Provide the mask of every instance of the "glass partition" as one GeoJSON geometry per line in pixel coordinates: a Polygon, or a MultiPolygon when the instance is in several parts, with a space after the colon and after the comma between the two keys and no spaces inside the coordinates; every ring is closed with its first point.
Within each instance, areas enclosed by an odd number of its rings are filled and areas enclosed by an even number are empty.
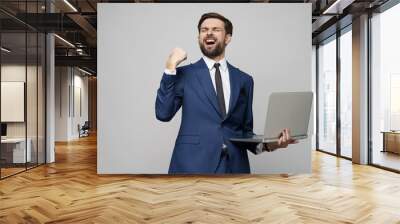
{"type": "Polygon", "coordinates": [[[0,6],[4,9],[11,9],[15,10],[15,14],[10,14],[0,11],[0,45],[1,49],[0,60],[0,88],[1,92],[0,103],[1,138],[0,151],[0,177],[1,179],[36,166],[45,162],[45,69],[45,62],[46,56],[45,47],[46,43],[45,34],[30,25],[19,20],[15,17],[22,16],[26,13],[41,13],[45,10],[44,5],[45,1],[1,1],[0,6]]]}

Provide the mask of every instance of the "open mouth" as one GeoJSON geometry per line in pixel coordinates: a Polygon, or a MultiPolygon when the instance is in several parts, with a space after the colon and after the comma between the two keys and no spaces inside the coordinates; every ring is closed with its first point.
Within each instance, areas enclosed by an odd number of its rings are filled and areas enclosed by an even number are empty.
{"type": "Polygon", "coordinates": [[[207,38],[209,39],[205,39],[205,43],[207,46],[211,46],[215,44],[216,42],[216,40],[215,39],[207,38]]]}

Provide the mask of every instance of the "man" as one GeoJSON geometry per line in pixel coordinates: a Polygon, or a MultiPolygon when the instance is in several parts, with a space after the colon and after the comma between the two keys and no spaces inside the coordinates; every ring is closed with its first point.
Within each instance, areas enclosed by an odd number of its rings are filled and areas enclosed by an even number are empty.
{"type": "Polygon", "coordinates": [[[182,119],[180,129],[176,141],[169,169],[169,174],[182,173],[251,173],[246,148],[256,154],[262,151],[271,151],[297,142],[290,137],[289,130],[283,130],[279,141],[274,144],[234,144],[229,139],[233,137],[239,137],[253,135],[253,117],[252,112],[253,90],[253,80],[251,76],[241,71],[227,62],[225,58],[225,48],[231,40],[233,27],[231,22],[222,15],[215,13],[205,13],[200,19],[198,25],[198,41],[203,57],[196,63],[180,67],[176,67],[187,58],[185,51],[179,48],[173,49],[167,60],[165,70],[157,93],[156,106],[156,116],[158,120],[166,122],[171,120],[177,111],[182,107],[182,119]]]}

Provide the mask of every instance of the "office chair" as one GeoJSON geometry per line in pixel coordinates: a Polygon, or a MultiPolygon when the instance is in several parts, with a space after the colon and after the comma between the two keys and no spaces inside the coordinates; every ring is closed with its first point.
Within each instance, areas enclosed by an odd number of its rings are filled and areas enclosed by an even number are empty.
{"type": "Polygon", "coordinates": [[[89,121],[85,121],[85,123],[80,127],[79,123],[78,126],[79,134],[79,138],[82,137],[86,137],[90,134],[88,133],[90,128],[89,121]]]}

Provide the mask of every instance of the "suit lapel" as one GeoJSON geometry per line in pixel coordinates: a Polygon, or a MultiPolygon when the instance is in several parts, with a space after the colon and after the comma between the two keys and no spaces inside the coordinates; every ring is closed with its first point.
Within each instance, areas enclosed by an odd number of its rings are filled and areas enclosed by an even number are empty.
{"type": "Polygon", "coordinates": [[[210,76],[210,73],[206,64],[203,59],[201,59],[194,64],[196,68],[196,76],[198,79],[208,99],[216,111],[221,117],[222,115],[218,105],[216,93],[210,76]]]}
{"type": "Polygon", "coordinates": [[[229,105],[229,109],[227,115],[225,119],[227,119],[230,115],[237,101],[240,91],[240,74],[236,71],[238,70],[228,63],[227,64],[229,73],[230,85],[231,89],[231,93],[229,105]]]}

